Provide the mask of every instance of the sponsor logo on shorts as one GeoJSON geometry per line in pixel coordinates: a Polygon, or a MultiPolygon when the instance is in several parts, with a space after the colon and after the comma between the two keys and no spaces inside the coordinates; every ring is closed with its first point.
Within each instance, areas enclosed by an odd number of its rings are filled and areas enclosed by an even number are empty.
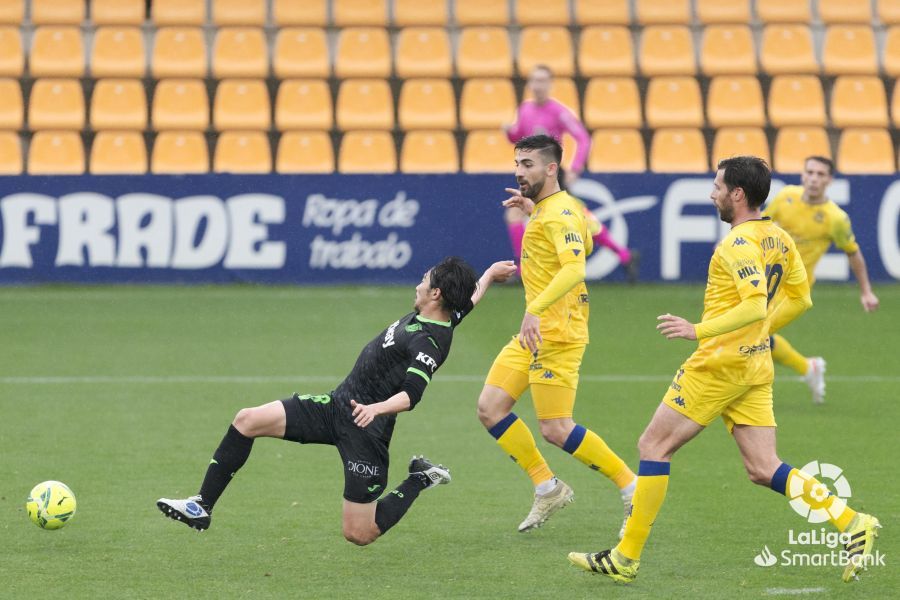
{"type": "Polygon", "coordinates": [[[380,475],[380,466],[371,464],[370,462],[363,460],[348,460],[346,462],[346,467],[348,471],[359,477],[375,477],[380,475]]]}
{"type": "Polygon", "coordinates": [[[553,373],[549,370],[545,370],[543,374],[541,376],[542,379],[553,379],[554,377],[553,373]]]}
{"type": "Polygon", "coordinates": [[[529,369],[531,371],[536,371],[541,370],[543,369],[542,364],[542,363],[535,361],[530,364],[529,369]]]}
{"type": "Polygon", "coordinates": [[[674,403],[683,408],[686,406],[686,401],[680,396],[676,396],[673,400],[674,403]]]}

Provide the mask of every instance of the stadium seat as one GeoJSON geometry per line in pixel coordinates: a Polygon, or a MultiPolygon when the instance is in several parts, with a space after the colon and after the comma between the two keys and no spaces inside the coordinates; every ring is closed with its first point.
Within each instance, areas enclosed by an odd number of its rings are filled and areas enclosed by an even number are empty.
{"type": "Polygon", "coordinates": [[[696,0],[697,4],[696,7],[697,17],[700,22],[705,25],[716,24],[746,24],[751,22],[750,0],[696,0]]]}
{"type": "Polygon", "coordinates": [[[872,12],[870,2],[857,0],[818,0],[818,15],[822,22],[829,25],[837,23],[844,24],[855,23],[860,24],[871,25],[872,19],[872,12]]]}
{"type": "Polygon", "coordinates": [[[568,26],[570,22],[568,0],[518,0],[513,4],[514,18],[515,22],[521,26],[568,26]]]}
{"type": "Polygon", "coordinates": [[[274,25],[278,27],[295,26],[306,26],[325,27],[328,23],[328,0],[304,0],[300,3],[296,0],[272,0],[272,15],[274,25]]]}
{"type": "Polygon", "coordinates": [[[213,162],[213,173],[265,174],[272,171],[272,159],[269,141],[266,133],[257,131],[226,131],[219,134],[216,144],[213,162]]]}
{"type": "Polygon", "coordinates": [[[632,78],[596,78],[589,81],[584,96],[583,112],[585,125],[590,129],[601,128],[640,128],[643,124],[640,98],[636,81],[632,78]]]}
{"type": "Polygon", "coordinates": [[[236,80],[223,80],[219,82],[214,101],[213,124],[215,129],[221,131],[230,129],[253,130],[268,130],[271,125],[271,103],[267,87],[263,80],[254,80],[238,79],[236,80]]]}
{"type": "Polygon", "coordinates": [[[273,69],[276,77],[280,79],[303,77],[327,78],[330,74],[329,56],[327,46],[326,38],[324,30],[315,28],[285,28],[278,32],[274,48],[273,69]]]}
{"type": "Polygon", "coordinates": [[[152,149],[150,171],[155,174],[201,174],[209,172],[209,159],[207,143],[202,133],[198,132],[172,131],[158,133],[152,149]]]}
{"type": "Polygon", "coordinates": [[[200,28],[186,27],[165,27],[158,30],[155,37],[151,63],[152,76],[157,79],[176,77],[202,78],[207,76],[208,67],[206,43],[203,32],[200,28]]]}
{"type": "Polygon", "coordinates": [[[618,26],[594,26],[583,28],[578,46],[578,61],[579,71],[582,77],[613,76],[633,76],[635,72],[635,56],[631,33],[626,27],[618,26]]]}
{"type": "Polygon", "coordinates": [[[81,25],[85,18],[86,13],[85,0],[30,0],[31,9],[30,13],[32,25],[81,25]]]}
{"type": "Polygon", "coordinates": [[[301,173],[316,173],[325,174],[334,172],[334,154],[330,137],[328,133],[323,131],[290,131],[282,134],[278,144],[275,168],[275,172],[284,174],[301,173]]]}
{"type": "Polygon", "coordinates": [[[645,113],[648,126],[652,128],[667,127],[703,127],[703,107],[699,85],[696,79],[692,77],[658,77],[650,80],[646,100],[645,113]]]}
{"type": "Polygon", "coordinates": [[[80,130],[84,128],[85,122],[85,102],[81,86],[78,80],[72,79],[43,79],[35,82],[30,94],[28,112],[28,124],[30,129],[35,130],[47,129],[62,130],[80,130]]]}
{"type": "Polygon", "coordinates": [[[0,130],[18,130],[23,128],[24,116],[24,108],[22,92],[18,80],[10,79],[0,79],[0,130]]]}
{"type": "Polygon", "coordinates": [[[870,129],[862,129],[848,128],[841,132],[838,148],[837,159],[837,171],[846,174],[895,174],[896,166],[891,137],[888,131],[880,128],[870,129]]]}
{"type": "Polygon", "coordinates": [[[512,53],[508,34],[506,28],[496,27],[469,27],[462,30],[458,38],[457,67],[458,75],[463,78],[480,77],[511,77],[513,72],[512,65],[512,53]]]}
{"type": "Polygon", "coordinates": [[[437,26],[446,27],[449,21],[448,6],[447,0],[393,0],[393,23],[395,27],[426,26],[437,26]]]}
{"type": "Polygon", "coordinates": [[[766,123],[762,91],[758,79],[754,76],[718,76],[711,81],[707,97],[707,115],[710,126],[716,128],[727,126],[742,126],[763,127],[766,123]]]}
{"type": "Polygon", "coordinates": [[[25,12],[24,8],[25,4],[24,0],[4,0],[0,2],[0,24],[19,26],[25,21],[25,12]]]}
{"type": "Polygon", "coordinates": [[[152,0],[151,5],[152,21],[157,27],[171,25],[191,25],[198,26],[203,25],[206,19],[206,0],[152,0]]]}
{"type": "Polygon", "coordinates": [[[32,77],[82,77],[84,73],[84,49],[80,29],[76,27],[58,27],[44,26],[36,29],[33,38],[29,62],[30,73],[32,77]]]}
{"type": "Polygon", "coordinates": [[[892,126],[896,128],[900,128],[900,91],[896,82],[895,83],[891,98],[891,104],[892,126]]]}
{"type": "Polygon", "coordinates": [[[382,131],[350,131],[344,135],[339,149],[338,160],[338,173],[392,173],[397,170],[396,149],[394,140],[390,133],[382,131]]]}
{"type": "Polygon", "coordinates": [[[0,131],[0,175],[18,175],[22,173],[23,169],[23,162],[21,141],[18,134],[8,131],[0,131]]]}
{"type": "Polygon", "coordinates": [[[554,75],[564,77],[572,77],[575,71],[574,60],[574,50],[571,36],[565,27],[525,27],[520,34],[517,58],[517,65],[519,74],[524,77],[537,65],[544,65],[550,68],[554,75]]]}
{"type": "Polygon", "coordinates": [[[878,0],[877,4],[878,8],[878,19],[884,25],[895,25],[900,24],[900,0],[878,0]]]}
{"type": "Polygon", "coordinates": [[[146,68],[146,52],[144,46],[143,35],[138,27],[101,27],[95,31],[90,66],[91,76],[95,78],[112,77],[144,77],[146,68]]]}
{"type": "Polygon", "coordinates": [[[147,155],[146,146],[142,134],[138,132],[102,131],[95,136],[91,150],[89,168],[90,174],[99,174],[138,175],[147,173],[147,155]]]}
{"type": "Polygon", "coordinates": [[[646,172],[646,155],[642,138],[640,132],[635,129],[599,129],[593,132],[591,150],[587,167],[589,171],[594,173],[611,172],[646,172]]]}
{"type": "Polygon", "coordinates": [[[606,25],[629,25],[631,21],[629,0],[575,0],[573,19],[578,26],[606,25]]]}
{"type": "Polygon", "coordinates": [[[784,75],[773,78],[770,87],[768,99],[768,113],[770,124],[775,127],[781,127],[787,125],[807,125],[824,126],[826,122],[824,95],[819,78],[815,76],[794,76],[784,75]]]}
{"type": "Polygon", "coordinates": [[[124,26],[129,25],[138,26],[144,23],[145,18],[146,2],[142,0],[91,0],[91,19],[96,26],[124,26]]]}
{"type": "Polygon", "coordinates": [[[214,25],[218,27],[231,26],[256,26],[261,27],[265,25],[266,20],[267,4],[266,0],[212,0],[210,7],[211,19],[214,25]]]}
{"type": "Polygon", "coordinates": [[[451,45],[449,36],[444,28],[436,27],[410,27],[401,30],[397,38],[396,59],[396,75],[401,78],[424,77],[449,77],[453,74],[451,45]]]}
{"type": "Polygon", "coordinates": [[[391,73],[391,50],[386,29],[369,27],[363,28],[350,27],[342,30],[339,35],[334,68],[335,76],[341,79],[352,77],[389,77],[391,73]]]}
{"type": "Polygon", "coordinates": [[[725,127],[717,130],[713,143],[712,166],[716,166],[720,160],[734,156],[743,155],[754,155],[770,163],[770,153],[768,141],[762,128],[725,127]]]}
{"type": "Polygon", "coordinates": [[[810,7],[810,0],[756,0],[756,7],[757,15],[760,21],[765,24],[774,23],[799,23],[808,24],[812,19],[810,7]]]}
{"type": "Polygon", "coordinates": [[[676,128],[672,129],[660,129],[654,132],[650,149],[650,170],[659,173],[704,173],[709,171],[709,163],[706,144],[700,130],[689,128],[676,128]]]}
{"type": "Polygon", "coordinates": [[[454,7],[456,24],[460,26],[481,25],[498,25],[506,27],[509,23],[509,5],[507,0],[455,0],[454,7]]]}
{"type": "Polygon", "coordinates": [[[749,27],[744,25],[711,25],[704,28],[700,62],[703,74],[712,77],[720,75],[755,75],[757,71],[756,53],[752,33],[749,27]]]}
{"type": "MultiPolygon", "coordinates": [[[[580,118],[581,113],[578,90],[573,79],[561,77],[554,77],[550,96],[569,108],[574,114],[580,118]]],[[[533,96],[527,85],[524,90],[523,100],[532,100],[533,96]]]]}
{"type": "Polygon", "coordinates": [[[344,130],[356,129],[389,130],[394,127],[394,107],[390,88],[386,80],[378,79],[348,79],[341,82],[337,96],[336,111],[336,120],[339,129],[344,130]]]}
{"type": "Polygon", "coordinates": [[[280,83],[276,99],[275,110],[275,119],[276,127],[282,131],[293,129],[304,130],[329,130],[334,126],[331,92],[326,80],[309,80],[285,80],[280,83]]]}
{"type": "Polygon", "coordinates": [[[883,67],[885,75],[892,78],[900,77],[900,27],[894,26],[888,29],[885,36],[883,55],[883,67]]]}
{"type": "Polygon", "coordinates": [[[116,129],[143,130],[147,128],[148,118],[147,100],[143,83],[137,79],[107,79],[96,82],[91,99],[90,119],[92,130],[116,129]]]}
{"type": "Polygon", "coordinates": [[[467,173],[511,173],[514,169],[514,161],[513,146],[501,130],[474,130],[467,133],[463,151],[462,170],[467,173]]]}
{"type": "Polygon", "coordinates": [[[844,26],[837,25],[827,28],[823,49],[823,63],[825,74],[830,75],[875,75],[878,71],[878,64],[874,34],[871,26],[844,26]]]}
{"type": "Polygon", "coordinates": [[[451,130],[456,128],[457,122],[456,116],[457,112],[454,92],[449,80],[443,79],[412,79],[404,82],[400,93],[398,105],[398,117],[400,126],[403,130],[424,129],[442,129],[451,130]]]}
{"type": "Polygon", "coordinates": [[[636,0],[636,8],[635,12],[637,22],[642,25],[665,24],[689,24],[691,20],[690,4],[689,0],[636,0]]]}
{"type": "Polygon", "coordinates": [[[460,119],[462,127],[466,129],[488,129],[499,128],[514,121],[516,110],[516,95],[511,81],[503,79],[471,79],[465,82],[462,90],[460,102],[460,119]]]}
{"type": "Polygon", "coordinates": [[[32,138],[28,152],[27,174],[36,175],[79,175],[85,172],[85,160],[84,149],[80,135],[75,132],[63,131],[37,131],[32,138]]]}
{"type": "Polygon", "coordinates": [[[158,130],[205,130],[209,125],[210,119],[208,94],[203,80],[185,79],[169,79],[159,81],[155,89],[151,110],[152,128],[158,130]]]}
{"type": "Polygon", "coordinates": [[[403,141],[400,158],[400,171],[404,173],[456,173],[459,169],[459,159],[456,141],[452,133],[448,131],[413,131],[406,134],[403,141]]]}
{"type": "Polygon", "coordinates": [[[267,46],[263,30],[259,28],[243,27],[228,27],[219,29],[216,35],[213,52],[212,67],[213,76],[218,79],[233,77],[262,78],[268,76],[268,65],[267,46]]]}
{"type": "Polygon", "coordinates": [[[387,6],[385,0],[331,0],[333,23],[336,27],[361,26],[368,26],[385,27],[387,23],[387,6]]]}
{"type": "Polygon", "coordinates": [[[888,114],[887,101],[884,84],[881,78],[874,76],[840,76],[835,82],[831,96],[830,115],[834,126],[839,128],[852,127],[878,127],[883,128],[888,126],[888,114]]]}
{"type": "Polygon", "coordinates": [[[695,56],[692,34],[687,26],[649,26],[644,28],[641,36],[639,61],[642,75],[646,77],[651,77],[663,75],[694,75],[696,71],[695,56]]]}
{"type": "Polygon", "coordinates": [[[782,127],[776,134],[773,156],[773,166],[775,171],[783,173],[800,173],[803,169],[805,157],[816,155],[828,157],[832,156],[828,139],[825,129],[820,127],[782,127]]]}
{"type": "Polygon", "coordinates": [[[17,27],[8,27],[4,26],[0,28],[0,76],[17,77],[21,77],[24,69],[24,54],[20,35],[17,27]]]}
{"type": "Polygon", "coordinates": [[[763,71],[769,75],[818,73],[819,67],[814,54],[812,37],[809,28],[804,25],[769,25],[764,28],[760,58],[763,71]]]}

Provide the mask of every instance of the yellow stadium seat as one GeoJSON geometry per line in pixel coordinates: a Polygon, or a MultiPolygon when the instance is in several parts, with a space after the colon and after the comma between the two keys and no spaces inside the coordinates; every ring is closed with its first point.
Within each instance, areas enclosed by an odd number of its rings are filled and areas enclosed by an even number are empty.
{"type": "Polygon", "coordinates": [[[705,25],[714,24],[745,24],[751,22],[750,0],[697,0],[697,8],[696,6],[698,20],[705,25]]]}
{"type": "Polygon", "coordinates": [[[203,32],[200,28],[188,27],[165,27],[158,30],[156,34],[152,55],[151,66],[153,77],[157,79],[176,77],[202,78],[207,76],[208,66],[206,45],[203,32]]]}
{"type": "Polygon", "coordinates": [[[574,20],[579,26],[600,25],[629,25],[631,21],[629,5],[629,0],[575,0],[574,11],[574,20]]]}
{"type": "Polygon", "coordinates": [[[787,125],[807,125],[824,126],[826,122],[824,95],[819,78],[814,76],[792,76],[784,75],[773,78],[769,91],[768,102],[768,114],[771,125],[775,127],[781,127],[787,125]]]}
{"type": "Polygon", "coordinates": [[[274,49],[273,68],[276,77],[280,79],[303,77],[327,78],[330,74],[329,58],[324,30],[315,28],[285,28],[278,32],[274,49]]]}
{"type": "Polygon", "coordinates": [[[888,28],[885,38],[883,60],[883,67],[885,75],[892,78],[900,77],[900,27],[895,26],[888,28]]]}
{"type": "Polygon", "coordinates": [[[400,158],[400,171],[404,173],[456,173],[459,169],[459,157],[455,139],[452,133],[448,131],[413,131],[406,134],[403,141],[400,158]]]}
{"type": "Polygon", "coordinates": [[[17,27],[10,27],[4,26],[0,28],[0,76],[21,77],[23,73],[24,65],[24,54],[20,35],[17,27]]]}
{"type": "Polygon", "coordinates": [[[212,21],[217,27],[230,26],[256,26],[261,27],[265,25],[266,19],[267,4],[266,0],[212,0],[210,8],[212,21]]]}
{"type": "Polygon", "coordinates": [[[85,122],[85,106],[84,97],[80,83],[74,79],[43,79],[35,82],[30,95],[28,113],[28,120],[29,128],[33,130],[47,129],[64,130],[80,130],[84,128],[85,122]]]}
{"type": "Polygon", "coordinates": [[[334,169],[334,152],[329,134],[324,131],[290,131],[282,134],[278,144],[275,171],[282,174],[301,173],[332,173],[334,169]]]}
{"type": "Polygon", "coordinates": [[[763,71],[770,75],[818,73],[819,67],[814,54],[812,37],[809,28],[804,25],[769,25],[764,28],[760,60],[763,71]]]}
{"type": "Polygon", "coordinates": [[[636,18],[637,22],[643,25],[658,24],[689,24],[691,20],[690,8],[690,4],[689,0],[636,0],[636,18]]]}
{"type": "Polygon", "coordinates": [[[81,25],[85,18],[85,0],[31,0],[31,22],[35,25],[81,25]]]}
{"type": "Polygon", "coordinates": [[[212,69],[214,78],[242,77],[253,78],[265,78],[268,74],[268,61],[266,40],[262,29],[246,27],[226,27],[218,30],[213,49],[212,69]]]}
{"type": "Polygon", "coordinates": [[[635,72],[635,56],[631,33],[626,27],[618,26],[594,26],[583,28],[578,46],[578,62],[580,74],[584,77],[609,76],[633,76],[635,72]]]}
{"type": "Polygon", "coordinates": [[[506,28],[498,27],[469,27],[462,30],[459,37],[457,56],[457,71],[459,76],[463,78],[482,77],[511,77],[513,72],[512,65],[512,54],[509,37],[506,28]]]}
{"type": "Polygon", "coordinates": [[[206,19],[206,0],[152,0],[151,7],[152,22],[157,26],[178,25],[191,25],[198,26],[203,25],[206,19]]]}
{"type": "Polygon", "coordinates": [[[138,175],[147,173],[147,155],[146,146],[142,134],[138,132],[108,131],[102,131],[95,136],[91,150],[89,168],[90,174],[99,174],[138,175]]]}
{"type": "Polygon", "coordinates": [[[11,25],[20,26],[25,20],[24,0],[3,0],[0,4],[0,23],[11,25]]]}
{"type": "MultiPolygon", "coordinates": [[[[577,116],[581,115],[579,96],[574,80],[570,78],[556,77],[553,80],[550,96],[567,107],[577,116]]],[[[528,86],[526,86],[524,92],[523,100],[532,100],[533,96],[528,86]]]]}
{"type": "Polygon", "coordinates": [[[640,62],[642,74],[647,77],[652,77],[662,75],[694,75],[696,71],[695,56],[692,34],[687,26],[648,26],[643,29],[640,46],[640,62]]]}
{"type": "Polygon", "coordinates": [[[819,18],[826,24],[843,23],[841,24],[854,23],[871,25],[872,19],[872,14],[871,5],[868,1],[852,0],[818,0],[818,10],[819,18]]]}
{"type": "Polygon", "coordinates": [[[209,172],[209,157],[207,143],[202,133],[193,131],[166,131],[158,134],[152,149],[150,171],[155,174],[203,174],[209,172]]]}
{"type": "Polygon", "coordinates": [[[756,53],[750,28],[745,25],[711,25],[704,28],[703,39],[700,59],[701,69],[704,75],[708,76],[727,75],[755,75],[757,71],[756,53]]]}
{"type": "Polygon", "coordinates": [[[115,129],[143,130],[147,128],[148,116],[147,100],[143,83],[137,79],[108,79],[97,81],[92,95],[90,115],[91,125],[94,130],[115,129]]]}
{"type": "Polygon", "coordinates": [[[21,141],[17,133],[6,131],[0,131],[0,175],[18,175],[22,173],[23,167],[23,163],[21,141]]]}
{"type": "Polygon", "coordinates": [[[452,77],[452,56],[450,39],[445,29],[438,27],[410,27],[401,30],[397,38],[396,59],[396,75],[401,78],[424,77],[452,77]]]}
{"type": "Polygon", "coordinates": [[[0,79],[0,130],[18,130],[23,128],[24,116],[24,109],[22,92],[18,81],[11,79],[0,79]]]}
{"type": "Polygon", "coordinates": [[[332,128],[334,120],[333,115],[331,92],[326,80],[285,80],[281,82],[277,93],[275,109],[275,122],[278,129],[283,131],[293,129],[327,130],[332,128]]]}
{"type": "Polygon", "coordinates": [[[508,80],[483,78],[485,79],[471,79],[465,82],[462,91],[460,102],[460,119],[463,129],[488,129],[497,128],[513,122],[516,109],[516,97],[512,82],[508,80]]]}
{"type": "Polygon", "coordinates": [[[631,78],[597,78],[589,81],[585,93],[583,111],[585,124],[589,129],[602,128],[640,128],[643,124],[640,99],[636,82],[631,78]]]}
{"type": "Polygon", "coordinates": [[[646,154],[643,141],[640,132],[635,129],[598,129],[593,132],[592,139],[591,151],[587,166],[589,171],[594,173],[611,172],[646,172],[646,154]]]}
{"type": "Polygon", "coordinates": [[[412,79],[404,82],[400,93],[398,107],[398,116],[400,127],[405,130],[420,129],[455,129],[457,124],[455,95],[449,80],[443,79],[412,79]]]}
{"type": "Polygon", "coordinates": [[[515,22],[522,26],[568,26],[570,22],[568,0],[518,0],[513,5],[515,22]]]}
{"type": "Polygon", "coordinates": [[[707,99],[707,115],[710,126],[715,128],[727,126],[744,126],[763,127],[766,123],[762,92],[758,79],[752,76],[721,76],[713,79],[710,84],[707,99]]]}
{"type": "Polygon", "coordinates": [[[830,113],[833,125],[838,128],[853,127],[888,127],[888,121],[887,100],[884,85],[881,78],[874,76],[840,76],[835,82],[832,92],[830,113]]]}
{"type": "Polygon", "coordinates": [[[91,76],[95,78],[112,77],[143,77],[146,69],[146,53],[144,45],[143,35],[138,27],[101,27],[95,31],[91,62],[91,76]]]}
{"type": "Polygon", "coordinates": [[[445,27],[449,21],[447,0],[393,0],[393,24],[398,27],[421,26],[438,26],[445,27]]]}
{"type": "Polygon", "coordinates": [[[255,131],[226,131],[219,134],[216,144],[213,162],[213,173],[264,174],[272,171],[272,159],[269,141],[266,133],[255,131]]]}
{"type": "Polygon", "coordinates": [[[758,19],[765,24],[772,23],[801,23],[808,24],[812,19],[810,8],[810,0],[756,0],[756,8],[758,19]]]}
{"type": "Polygon", "coordinates": [[[882,24],[887,25],[895,25],[900,24],[900,0],[878,0],[878,17],[882,24]]]}
{"type": "Polygon", "coordinates": [[[648,126],[652,128],[667,127],[703,127],[703,107],[699,85],[696,79],[692,77],[658,77],[650,80],[646,100],[645,112],[648,126]]]}
{"type": "Polygon", "coordinates": [[[44,26],[36,29],[33,39],[29,60],[30,72],[33,77],[82,77],[84,73],[84,50],[80,28],[75,27],[58,27],[44,26]]]}
{"type": "Polygon", "coordinates": [[[892,93],[891,102],[892,125],[896,128],[900,128],[900,91],[896,82],[892,93]]]}
{"type": "Polygon", "coordinates": [[[91,0],[91,19],[95,25],[103,26],[108,25],[116,26],[135,25],[141,25],[145,19],[146,2],[142,0],[91,0]]]}
{"type": "Polygon", "coordinates": [[[773,166],[775,171],[783,173],[800,173],[803,169],[805,158],[812,155],[824,156],[830,158],[832,155],[827,135],[825,129],[820,127],[782,127],[776,134],[773,156],[773,166]]]}
{"type": "Polygon", "coordinates": [[[700,173],[709,171],[709,164],[706,143],[700,130],[691,128],[676,128],[672,129],[660,129],[654,132],[650,149],[650,170],[659,173],[700,173]]]}
{"type": "Polygon", "coordinates": [[[155,89],[152,105],[151,116],[153,129],[160,130],[205,130],[209,125],[210,119],[208,94],[203,80],[185,79],[169,79],[159,81],[155,89]]]}
{"type": "Polygon", "coordinates": [[[391,73],[391,52],[387,33],[384,28],[362,27],[349,27],[340,32],[338,40],[334,69],[336,77],[342,79],[350,77],[388,77],[391,73]]]}
{"type": "Polygon", "coordinates": [[[770,152],[768,142],[763,129],[759,128],[726,127],[717,130],[713,144],[712,167],[716,166],[720,160],[734,156],[749,155],[756,156],[770,163],[770,152]]]}
{"type": "Polygon", "coordinates": [[[871,26],[859,26],[853,25],[847,26],[835,25],[828,28],[825,37],[823,52],[824,71],[828,75],[875,75],[878,71],[878,63],[874,35],[871,26]]]}
{"type": "Polygon", "coordinates": [[[526,76],[535,65],[544,65],[550,68],[554,75],[565,77],[570,77],[574,75],[574,50],[571,36],[565,27],[526,27],[521,31],[517,61],[519,75],[526,76]]]}
{"type": "Polygon", "coordinates": [[[332,8],[333,24],[338,27],[357,26],[370,26],[385,27],[387,23],[387,6],[385,0],[331,0],[332,8]]]}
{"type": "Polygon", "coordinates": [[[842,131],[838,145],[837,162],[837,170],[846,174],[895,174],[896,166],[891,138],[888,131],[880,128],[866,129],[849,128],[842,131]]]}
{"type": "Polygon", "coordinates": [[[273,0],[272,7],[273,22],[277,27],[294,26],[308,26],[325,27],[328,23],[327,12],[328,0],[304,0],[300,3],[296,0],[273,0]]]}
{"type": "Polygon", "coordinates": [[[37,131],[32,138],[28,152],[28,158],[27,173],[34,175],[79,175],[85,172],[85,160],[84,149],[80,135],[76,132],[60,131],[37,131]]]}
{"type": "Polygon", "coordinates": [[[350,131],[344,135],[340,146],[338,158],[338,172],[345,173],[392,173],[397,170],[396,149],[394,140],[390,133],[383,131],[350,131]]]}
{"type": "Polygon", "coordinates": [[[336,120],[339,129],[344,130],[356,129],[389,130],[394,127],[394,110],[391,92],[387,80],[377,79],[348,79],[341,82],[337,97],[336,110],[336,120]]]}
{"type": "Polygon", "coordinates": [[[454,4],[456,24],[460,26],[481,25],[494,25],[507,26],[509,22],[509,8],[507,0],[456,0],[454,4]]]}
{"type": "Polygon", "coordinates": [[[462,170],[467,173],[510,173],[514,168],[514,161],[513,146],[501,130],[474,130],[467,133],[463,151],[462,170]]]}
{"type": "Polygon", "coordinates": [[[255,80],[237,79],[220,81],[215,94],[213,120],[214,128],[220,131],[231,129],[258,130],[268,130],[271,125],[271,103],[267,87],[263,80],[255,80]]]}

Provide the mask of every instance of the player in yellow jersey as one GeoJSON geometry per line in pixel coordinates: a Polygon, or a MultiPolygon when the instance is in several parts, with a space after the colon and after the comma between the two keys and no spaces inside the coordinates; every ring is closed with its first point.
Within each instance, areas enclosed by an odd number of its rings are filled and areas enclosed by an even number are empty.
{"type": "MultiPolygon", "coordinates": [[[[866,313],[878,309],[879,301],[872,290],[864,257],[856,241],[848,215],[824,194],[832,179],[835,164],[829,159],[818,155],[806,158],[801,178],[801,186],[792,185],[784,187],[768,204],[763,213],[788,232],[794,240],[804,264],[811,288],[814,282],[814,270],[820,259],[832,244],[847,254],[850,266],[859,284],[861,304],[866,313]]],[[[820,357],[807,358],[796,350],[786,339],[776,334],[771,341],[773,360],[791,368],[804,378],[812,393],[813,403],[820,404],[825,400],[825,360],[820,357]]]]}
{"type": "Polygon", "coordinates": [[[522,138],[515,146],[516,174],[519,189],[506,189],[512,195],[503,205],[522,209],[531,216],[525,232],[521,256],[521,272],[526,298],[526,308],[519,333],[501,351],[493,363],[478,401],[478,417],[501,447],[530,477],[536,489],[532,509],[518,528],[521,533],[535,528],[574,498],[572,488],[556,478],[538,449],[529,428],[511,411],[521,394],[530,387],[542,436],[590,467],[601,472],[617,485],[627,511],[635,483],[635,475],[598,435],[572,419],[581,361],[588,339],[588,293],[584,283],[586,255],[592,251],[592,245],[581,203],[560,189],[557,176],[562,153],[559,143],[545,134],[522,138]]]}
{"type": "Polygon", "coordinates": [[[875,517],[854,511],[813,477],[786,464],[777,455],[772,389],[774,370],[769,347],[769,336],[812,306],[805,269],[793,239],[759,212],[770,188],[770,171],[762,159],[744,156],[720,161],[711,196],[722,220],[733,225],[730,232],[717,247],[710,262],[701,323],[696,324],[670,314],[660,316],[657,328],[668,339],[699,340],[698,348],[681,367],[639,441],[640,462],[638,480],[623,538],[615,548],[597,553],[569,553],[569,561],[582,569],[602,574],[625,584],[636,578],[642,551],[665,498],[672,455],[720,415],[738,446],[750,480],[792,498],[802,498],[812,510],[819,510],[846,537],[849,562],[843,574],[844,581],[851,581],[870,560],[879,523],[875,517]]]}

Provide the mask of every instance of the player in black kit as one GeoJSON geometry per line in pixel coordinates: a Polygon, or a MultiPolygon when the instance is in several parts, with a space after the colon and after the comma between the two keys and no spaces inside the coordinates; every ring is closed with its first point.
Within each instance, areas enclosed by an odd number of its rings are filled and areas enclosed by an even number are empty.
{"type": "Polygon", "coordinates": [[[256,437],[273,437],[303,443],[336,445],[344,466],[343,537],[358,545],[368,545],[398,522],[423,489],[451,481],[449,470],[422,457],[414,457],[409,464],[409,477],[394,490],[380,498],[386,487],[389,461],[388,448],[398,413],[414,408],[437,369],[448,358],[454,329],[481,298],[493,281],[506,281],[517,269],[512,261],[496,262],[479,278],[463,260],[451,256],[429,270],[417,286],[414,311],[397,320],[364,347],[351,372],[330,395],[299,395],[239,411],[213,456],[198,495],[185,499],[160,499],[156,505],[167,516],[201,531],[209,527],[213,507],[236,472],[246,463],[256,437]]]}

